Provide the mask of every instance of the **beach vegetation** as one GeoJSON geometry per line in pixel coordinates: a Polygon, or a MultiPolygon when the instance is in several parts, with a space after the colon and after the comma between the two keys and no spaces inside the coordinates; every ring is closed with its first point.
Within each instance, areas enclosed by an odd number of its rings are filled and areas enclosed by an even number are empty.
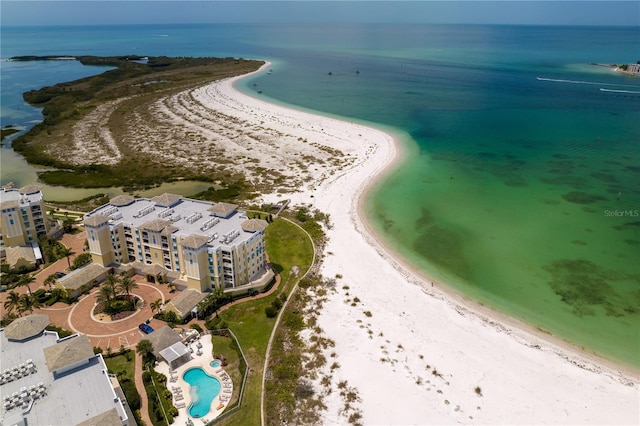
{"type": "Polygon", "coordinates": [[[364,315],[367,317],[372,317],[372,315],[371,311],[367,311],[369,310],[365,311],[364,310],[364,315]]]}
{"type": "Polygon", "coordinates": [[[483,396],[482,391],[482,389],[478,386],[477,385],[474,389],[475,393],[479,396],[483,396]]]}
{"type": "MultiPolygon", "coordinates": [[[[69,82],[60,83],[27,92],[23,96],[27,103],[42,108],[43,121],[13,141],[12,147],[24,156],[28,162],[54,168],[40,173],[39,180],[52,185],[94,188],[114,186],[126,188],[130,190],[142,189],[177,180],[219,181],[230,184],[242,177],[230,171],[193,167],[179,167],[170,159],[148,155],[131,144],[129,120],[134,110],[146,122],[154,122],[148,107],[160,98],[224,78],[242,74],[255,70],[263,63],[259,61],[230,58],[184,58],[150,57],[146,64],[129,61],[123,57],[99,57],[83,56],[78,58],[80,63],[116,67],[101,74],[69,82]],[[92,164],[84,164],[70,160],[87,153],[76,151],[74,157],[67,154],[73,148],[73,136],[77,123],[82,123],[99,108],[110,107],[108,129],[121,155],[120,160],[106,159],[101,157],[91,158],[92,164]]],[[[99,134],[95,133],[95,141],[102,146],[106,145],[99,134]]],[[[210,158],[221,157],[211,152],[210,158]]],[[[215,197],[224,196],[224,190],[215,197]]],[[[186,135],[190,139],[197,137],[186,135]]]]}

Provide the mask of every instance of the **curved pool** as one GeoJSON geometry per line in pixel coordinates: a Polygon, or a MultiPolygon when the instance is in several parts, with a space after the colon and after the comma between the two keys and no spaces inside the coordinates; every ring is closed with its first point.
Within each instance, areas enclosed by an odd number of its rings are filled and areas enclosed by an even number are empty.
{"type": "Polygon", "coordinates": [[[200,418],[205,416],[209,413],[213,399],[220,393],[221,387],[220,381],[216,378],[209,375],[201,367],[196,367],[188,369],[183,375],[183,380],[190,385],[190,390],[191,404],[188,411],[190,416],[196,418],[200,418]]]}
{"type": "Polygon", "coordinates": [[[221,366],[221,361],[217,359],[215,360],[210,363],[211,367],[212,367],[216,368],[221,366]]]}

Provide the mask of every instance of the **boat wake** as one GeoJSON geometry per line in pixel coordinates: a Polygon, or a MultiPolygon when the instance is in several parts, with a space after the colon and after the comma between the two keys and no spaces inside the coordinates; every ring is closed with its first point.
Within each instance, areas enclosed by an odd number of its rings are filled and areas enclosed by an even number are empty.
{"type": "Polygon", "coordinates": [[[540,77],[536,77],[536,80],[541,81],[574,84],[579,84],[594,85],[605,86],[626,87],[630,87],[637,88],[637,86],[631,85],[611,83],[598,82],[586,81],[574,80],[560,79],[556,79],[540,77]]]}
{"type": "Polygon", "coordinates": [[[611,89],[601,88],[598,90],[605,92],[625,93],[634,94],[640,94],[640,91],[622,90],[617,90],[611,89]]]}

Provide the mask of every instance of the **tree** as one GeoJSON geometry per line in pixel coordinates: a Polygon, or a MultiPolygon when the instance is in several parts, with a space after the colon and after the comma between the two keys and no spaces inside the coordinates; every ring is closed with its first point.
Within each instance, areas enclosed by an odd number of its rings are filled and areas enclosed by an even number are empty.
{"type": "Polygon", "coordinates": [[[63,226],[65,234],[66,233],[70,233],[73,231],[76,220],[73,218],[66,217],[63,221],[63,226]]]}
{"type": "Polygon", "coordinates": [[[152,343],[148,340],[146,339],[141,339],[136,347],[136,353],[137,353],[142,356],[143,360],[148,360],[152,358],[153,354],[153,347],[152,343]]]}
{"type": "Polygon", "coordinates": [[[76,256],[72,264],[71,270],[72,269],[74,270],[92,262],[92,257],[90,253],[81,253],[80,255],[76,256]]]}
{"type": "Polygon", "coordinates": [[[124,273],[122,273],[119,282],[117,286],[118,290],[123,293],[128,297],[130,294],[131,290],[138,288],[138,284],[124,273]]]}
{"type": "Polygon", "coordinates": [[[111,289],[112,293],[112,298],[114,298],[118,295],[117,293],[119,282],[119,277],[112,273],[109,273],[106,277],[103,286],[107,286],[111,289]]]}
{"type": "Polygon", "coordinates": [[[60,256],[62,257],[66,257],[68,262],[68,266],[70,270],[71,268],[70,256],[71,256],[77,253],[74,252],[69,248],[65,246],[62,246],[59,251],[60,256]]]}
{"type": "Polygon", "coordinates": [[[35,275],[27,274],[22,276],[21,276],[17,283],[16,282],[16,287],[26,286],[27,288],[28,294],[31,295],[32,293],[31,294],[30,284],[35,281],[35,275]]]}
{"type": "Polygon", "coordinates": [[[56,274],[51,274],[44,280],[44,284],[50,288],[50,289],[52,288],[54,283],[56,282],[58,278],[56,274]]]}
{"type": "Polygon", "coordinates": [[[109,306],[110,303],[114,296],[114,289],[113,285],[105,281],[102,285],[98,291],[97,297],[97,301],[104,304],[105,306],[109,306]]]}
{"type": "Polygon", "coordinates": [[[7,298],[4,303],[3,307],[7,310],[8,314],[12,314],[14,310],[18,310],[19,309],[20,301],[20,294],[12,290],[7,294],[7,298]]]}
{"type": "Polygon", "coordinates": [[[157,300],[151,303],[150,306],[153,312],[159,311],[162,305],[162,299],[157,299],[157,300]]]}
{"type": "Polygon", "coordinates": [[[34,308],[40,308],[40,303],[34,295],[30,294],[26,294],[21,296],[20,295],[19,305],[19,309],[20,313],[24,313],[24,312],[28,311],[32,314],[34,308]]]}
{"type": "Polygon", "coordinates": [[[170,293],[172,293],[176,291],[176,285],[174,283],[170,282],[171,283],[168,283],[167,287],[170,291],[170,293]]]}

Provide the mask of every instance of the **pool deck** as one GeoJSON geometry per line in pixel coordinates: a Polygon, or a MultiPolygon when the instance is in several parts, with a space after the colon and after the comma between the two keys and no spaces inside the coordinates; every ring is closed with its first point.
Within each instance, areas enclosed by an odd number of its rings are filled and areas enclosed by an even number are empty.
{"type": "Polygon", "coordinates": [[[205,424],[214,419],[224,411],[230,401],[233,390],[233,384],[230,378],[222,367],[213,367],[209,364],[215,359],[212,357],[213,349],[210,335],[204,335],[194,341],[189,345],[193,350],[192,359],[170,373],[167,362],[161,362],[155,367],[157,371],[167,376],[167,388],[172,392],[173,396],[174,404],[178,409],[179,414],[174,419],[174,425],[188,425],[190,419],[196,426],[200,423],[205,424]],[[209,375],[218,379],[221,384],[221,389],[219,394],[213,399],[209,412],[203,418],[194,418],[188,415],[188,410],[191,403],[190,389],[190,385],[182,379],[184,372],[193,367],[200,367],[209,375]],[[197,356],[198,350],[197,346],[199,342],[202,346],[199,350],[202,354],[197,356]]]}

